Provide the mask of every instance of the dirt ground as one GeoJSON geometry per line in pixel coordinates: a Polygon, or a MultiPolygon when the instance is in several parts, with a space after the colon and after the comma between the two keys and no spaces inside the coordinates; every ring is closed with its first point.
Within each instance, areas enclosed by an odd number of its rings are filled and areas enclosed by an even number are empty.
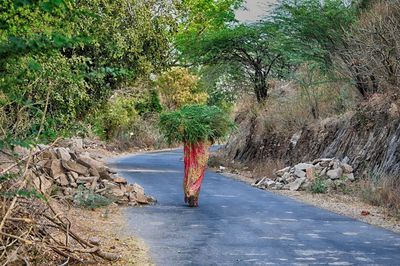
{"type": "MultiPolygon", "coordinates": [[[[333,193],[321,194],[315,194],[305,191],[270,190],[270,192],[286,196],[305,203],[321,208],[329,210],[336,213],[356,219],[372,225],[378,226],[395,232],[400,233],[400,217],[392,216],[390,210],[384,207],[374,206],[361,201],[358,197],[350,195],[333,193]]],[[[249,184],[253,184],[255,180],[249,176],[246,172],[242,174],[238,173],[233,174],[227,171],[222,174],[227,176],[249,184]]]]}
{"type": "Polygon", "coordinates": [[[83,234],[86,238],[95,237],[100,240],[100,244],[106,251],[118,254],[121,258],[117,261],[108,263],[100,262],[96,265],[113,265],[117,266],[134,265],[147,266],[154,265],[148,253],[148,249],[144,242],[138,238],[133,236],[127,236],[125,232],[125,219],[123,215],[123,207],[113,204],[107,207],[94,210],[90,210],[77,208],[74,207],[65,211],[71,220],[73,225],[72,229],[83,234]]]}

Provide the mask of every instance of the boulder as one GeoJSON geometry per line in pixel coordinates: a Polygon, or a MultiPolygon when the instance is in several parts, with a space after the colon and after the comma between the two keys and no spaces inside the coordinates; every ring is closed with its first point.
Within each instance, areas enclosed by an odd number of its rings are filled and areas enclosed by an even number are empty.
{"type": "Polygon", "coordinates": [[[327,171],[327,176],[332,180],[336,180],[341,178],[343,174],[343,172],[342,168],[338,168],[331,170],[327,171]]]}
{"type": "Polygon", "coordinates": [[[314,167],[314,165],[313,164],[305,163],[300,163],[294,166],[296,172],[296,170],[306,171],[306,169],[314,167]]]}
{"type": "Polygon", "coordinates": [[[116,183],[119,184],[126,184],[128,183],[126,179],[122,177],[116,177],[112,180],[116,183]]]}
{"type": "Polygon", "coordinates": [[[62,160],[67,161],[71,160],[71,156],[69,152],[66,148],[60,147],[61,148],[56,148],[55,150],[57,154],[57,157],[62,160]]]}
{"type": "Polygon", "coordinates": [[[348,174],[353,173],[353,167],[346,163],[342,163],[341,166],[345,174],[348,174]]]}
{"type": "Polygon", "coordinates": [[[284,168],[275,172],[275,175],[279,177],[280,177],[282,176],[290,170],[290,167],[285,167],[287,168],[284,168]]]}
{"type": "Polygon", "coordinates": [[[136,193],[143,194],[144,196],[144,188],[136,183],[135,183],[131,186],[133,186],[133,191],[136,193]]]}
{"type": "Polygon", "coordinates": [[[80,155],[79,154],[77,161],[79,163],[89,168],[94,168],[99,172],[105,169],[107,169],[106,168],[103,163],[92,158],[88,156],[80,155]]]}
{"type": "Polygon", "coordinates": [[[345,174],[347,180],[352,181],[352,182],[355,181],[355,177],[353,173],[347,173],[349,174],[345,174]]]}
{"type": "Polygon", "coordinates": [[[280,190],[283,189],[284,185],[284,184],[280,182],[276,182],[271,188],[276,190],[280,190]]]}
{"type": "Polygon", "coordinates": [[[294,175],[299,178],[303,178],[306,177],[306,173],[304,171],[297,168],[295,168],[295,170],[294,175]]]}
{"type": "Polygon", "coordinates": [[[59,176],[59,182],[61,186],[65,187],[69,185],[69,181],[67,175],[65,174],[63,174],[59,176]]]}
{"type": "Polygon", "coordinates": [[[305,176],[304,178],[299,178],[297,179],[293,182],[289,184],[289,189],[292,191],[297,191],[306,180],[305,176]]]}
{"type": "Polygon", "coordinates": [[[60,160],[56,159],[57,160],[53,160],[49,161],[50,165],[49,164],[50,172],[49,170],[51,177],[53,177],[55,179],[59,178],[59,176],[64,174],[64,169],[60,160]]]}
{"type": "Polygon", "coordinates": [[[125,194],[126,193],[119,188],[115,187],[116,188],[112,188],[109,192],[109,194],[113,197],[118,198],[122,198],[125,194]]]}
{"type": "Polygon", "coordinates": [[[28,176],[30,176],[35,188],[41,192],[46,195],[50,190],[51,186],[53,185],[53,181],[51,180],[49,180],[43,176],[39,176],[32,174],[28,176]]]}
{"type": "Polygon", "coordinates": [[[89,169],[81,164],[78,163],[74,161],[70,160],[71,161],[66,161],[62,160],[61,162],[63,167],[68,170],[79,174],[80,175],[89,176],[89,169]]]}
{"type": "Polygon", "coordinates": [[[89,171],[90,175],[93,176],[100,177],[100,175],[98,171],[97,172],[96,168],[90,168],[89,171]]]}
{"type": "Polygon", "coordinates": [[[267,178],[266,178],[261,185],[262,185],[266,188],[268,188],[275,184],[275,181],[271,180],[273,179],[267,178]]]}

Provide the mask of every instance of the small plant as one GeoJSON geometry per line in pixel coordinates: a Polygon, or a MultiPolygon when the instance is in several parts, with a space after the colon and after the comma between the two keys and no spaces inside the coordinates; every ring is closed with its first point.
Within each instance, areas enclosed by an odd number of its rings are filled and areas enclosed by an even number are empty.
{"type": "Polygon", "coordinates": [[[73,196],[73,201],[75,205],[85,208],[92,209],[109,206],[113,201],[110,199],[101,195],[97,194],[92,191],[89,190],[82,186],[79,186],[77,190],[73,196]]]}
{"type": "Polygon", "coordinates": [[[312,183],[310,188],[313,194],[314,193],[319,193],[317,194],[326,193],[327,191],[327,187],[328,189],[326,182],[320,177],[316,177],[314,181],[312,183]]]}

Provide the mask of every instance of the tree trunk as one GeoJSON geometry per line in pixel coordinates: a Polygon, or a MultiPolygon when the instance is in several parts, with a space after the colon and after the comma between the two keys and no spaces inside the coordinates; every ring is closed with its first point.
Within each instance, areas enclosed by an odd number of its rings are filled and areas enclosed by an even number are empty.
{"type": "Polygon", "coordinates": [[[266,81],[266,78],[262,70],[263,69],[256,69],[255,72],[254,76],[254,80],[253,85],[254,83],[254,89],[258,103],[263,101],[267,98],[268,94],[268,89],[266,81]]]}
{"type": "Polygon", "coordinates": [[[190,207],[198,207],[198,200],[202,181],[204,176],[208,161],[209,155],[209,148],[211,145],[211,143],[207,141],[202,142],[194,143],[184,143],[184,184],[185,202],[189,204],[190,207]]]}

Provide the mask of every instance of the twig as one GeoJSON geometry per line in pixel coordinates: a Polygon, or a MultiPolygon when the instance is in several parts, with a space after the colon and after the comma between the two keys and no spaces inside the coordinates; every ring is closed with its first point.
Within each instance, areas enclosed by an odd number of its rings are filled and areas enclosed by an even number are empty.
{"type": "Polygon", "coordinates": [[[29,240],[22,238],[18,236],[13,235],[5,233],[5,232],[0,231],[0,235],[1,234],[5,236],[19,240],[26,243],[27,244],[31,245],[32,243],[33,245],[33,242],[29,240]]]}

